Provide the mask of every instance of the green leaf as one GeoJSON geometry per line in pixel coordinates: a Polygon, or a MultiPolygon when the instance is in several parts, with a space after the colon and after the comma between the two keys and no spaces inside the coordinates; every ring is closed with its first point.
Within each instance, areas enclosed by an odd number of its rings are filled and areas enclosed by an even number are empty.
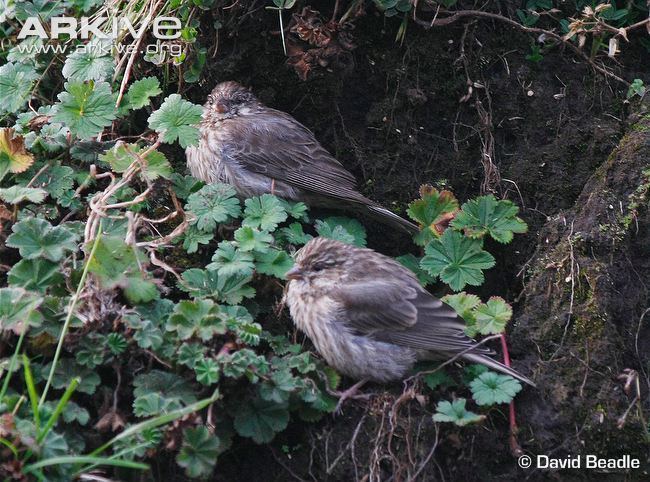
{"type": "Polygon", "coordinates": [[[160,297],[160,293],[155,283],[151,281],[143,279],[139,273],[135,276],[126,277],[123,288],[125,296],[133,303],[144,303],[152,301],[160,297]]]}
{"type": "Polygon", "coordinates": [[[66,125],[72,133],[81,139],[88,139],[97,135],[116,118],[115,101],[115,95],[111,93],[110,85],[104,82],[88,83],[69,81],[65,83],[65,92],[58,94],[59,101],[55,106],[55,113],[52,120],[66,125]]]}
{"type": "Polygon", "coordinates": [[[149,393],[135,398],[133,402],[133,414],[137,417],[141,418],[155,416],[165,413],[171,410],[177,410],[182,406],[177,399],[171,400],[164,397],[159,393],[149,393]]]}
{"type": "Polygon", "coordinates": [[[499,297],[491,297],[487,302],[476,307],[473,312],[474,317],[476,321],[476,330],[483,335],[497,334],[504,333],[506,324],[512,318],[512,307],[503,299],[499,297]]]}
{"type": "Polygon", "coordinates": [[[75,351],[75,359],[79,365],[92,369],[103,363],[105,355],[105,350],[106,336],[99,334],[91,333],[82,340],[75,351]]]}
{"type": "Polygon", "coordinates": [[[249,312],[244,307],[238,306],[228,306],[223,308],[223,315],[229,330],[234,331],[240,341],[248,345],[255,346],[259,344],[261,338],[262,330],[261,325],[257,323],[253,323],[253,319],[249,312]]]}
{"type": "Polygon", "coordinates": [[[263,194],[262,196],[246,199],[245,203],[244,218],[242,222],[243,226],[248,226],[261,229],[263,231],[272,231],[276,229],[278,224],[286,220],[288,216],[282,204],[278,198],[270,194],[263,194]]]}
{"type": "Polygon", "coordinates": [[[62,415],[64,422],[69,423],[76,422],[83,426],[87,424],[90,419],[90,415],[88,411],[84,408],[72,401],[68,401],[65,406],[62,415]]]}
{"type": "Polygon", "coordinates": [[[462,381],[465,385],[469,386],[470,383],[479,376],[489,370],[487,366],[480,364],[470,364],[463,367],[462,381]]]}
{"type": "Polygon", "coordinates": [[[237,242],[239,249],[243,251],[248,251],[267,252],[271,243],[273,242],[273,236],[264,231],[260,231],[249,226],[241,226],[234,234],[234,238],[237,242]]]}
{"type": "Polygon", "coordinates": [[[219,245],[212,258],[212,262],[205,267],[209,270],[216,270],[220,276],[225,276],[235,274],[251,274],[254,268],[253,257],[252,253],[242,251],[234,246],[231,242],[223,241],[219,245]]]}
{"type": "Polygon", "coordinates": [[[484,277],[482,270],[490,268],[495,264],[494,257],[482,249],[482,242],[464,237],[460,233],[447,229],[439,239],[433,239],[425,248],[425,254],[420,265],[433,276],[439,276],[442,281],[446,283],[455,291],[460,291],[466,284],[477,286],[483,283],[484,277]]]}
{"type": "Polygon", "coordinates": [[[435,282],[435,277],[431,276],[429,273],[422,269],[420,264],[422,259],[417,257],[412,254],[405,255],[399,256],[395,260],[410,270],[415,274],[419,282],[424,286],[435,282]]]}
{"type": "Polygon", "coordinates": [[[316,230],[320,236],[338,240],[347,244],[352,244],[361,247],[366,247],[366,233],[365,229],[361,223],[355,219],[343,217],[335,216],[316,221],[316,230]]]}
{"type": "Polygon", "coordinates": [[[425,246],[430,240],[440,236],[445,230],[449,222],[458,210],[458,202],[453,194],[449,191],[444,190],[440,191],[428,185],[425,185],[420,188],[420,199],[412,202],[407,211],[408,215],[422,227],[422,231],[415,236],[414,240],[418,245],[425,246]]]}
{"type": "Polygon", "coordinates": [[[141,397],[155,392],[165,399],[172,401],[177,401],[186,406],[196,402],[196,396],[190,384],[184,379],[173,373],[155,369],[138,375],[133,379],[134,397],[141,397]]]}
{"type": "Polygon", "coordinates": [[[467,236],[474,238],[480,238],[488,234],[499,243],[509,243],[513,238],[513,233],[524,233],[528,230],[526,223],[516,216],[520,209],[509,200],[498,200],[492,195],[488,195],[466,202],[462,207],[461,211],[452,222],[454,229],[463,230],[467,236]]]}
{"type": "Polygon", "coordinates": [[[162,93],[160,88],[158,79],[155,77],[146,77],[136,81],[130,86],[125,98],[128,107],[132,109],[139,109],[147,105],[149,105],[151,96],[152,98],[162,93]]]}
{"type": "Polygon", "coordinates": [[[191,478],[207,477],[211,474],[216,463],[220,444],[219,438],[209,432],[207,428],[203,426],[185,429],[183,432],[183,442],[179,453],[176,458],[178,465],[184,468],[187,476],[191,478]]]}
{"type": "Polygon", "coordinates": [[[172,143],[178,140],[182,148],[197,144],[199,137],[199,131],[196,125],[200,123],[203,110],[202,107],[191,103],[181,98],[180,94],[172,94],[166,98],[160,108],[151,114],[148,120],[149,127],[159,133],[163,142],[172,143]]]}
{"type": "Polygon", "coordinates": [[[110,333],[107,337],[107,345],[112,354],[119,355],[125,351],[127,347],[127,340],[122,334],[118,333],[110,333]]]}
{"type": "Polygon", "coordinates": [[[645,96],[647,90],[642,79],[635,78],[630,85],[625,98],[629,99],[637,95],[641,98],[645,96]]]}
{"type": "Polygon", "coordinates": [[[473,310],[481,304],[480,298],[475,295],[464,292],[444,296],[441,300],[453,308],[459,316],[465,320],[469,324],[475,323],[475,319],[473,310]]]}
{"type": "Polygon", "coordinates": [[[13,113],[20,111],[30,97],[34,82],[39,76],[33,68],[24,64],[7,63],[0,67],[0,113],[8,112],[13,113]]]}
{"type": "Polygon", "coordinates": [[[304,233],[303,226],[299,223],[291,223],[288,227],[281,228],[277,233],[279,234],[279,238],[287,243],[294,245],[303,245],[313,238],[313,236],[309,234],[304,233]]]}
{"type": "Polygon", "coordinates": [[[291,370],[287,369],[282,369],[273,373],[270,381],[264,382],[260,387],[259,391],[260,395],[264,400],[280,404],[288,402],[292,393],[296,391],[299,386],[299,380],[291,374],[291,370]]]}
{"type": "Polygon", "coordinates": [[[216,269],[201,270],[196,268],[185,270],[182,275],[183,282],[179,284],[181,288],[196,297],[207,296],[211,296],[222,302],[229,304],[236,304],[241,303],[244,298],[252,298],[255,294],[255,289],[248,285],[253,277],[249,274],[234,273],[227,275],[220,275],[216,269]]]}
{"type": "Polygon", "coordinates": [[[88,81],[92,80],[97,81],[107,80],[112,75],[114,67],[114,60],[110,55],[112,46],[108,41],[92,40],[81,48],[77,49],[67,57],[64,65],[62,69],[62,74],[66,79],[74,81],[88,81]]]}
{"type": "Polygon", "coordinates": [[[124,294],[134,303],[138,303],[151,301],[159,297],[159,293],[155,284],[148,280],[144,279],[140,267],[145,261],[145,256],[140,250],[132,245],[127,245],[121,238],[114,236],[104,236],[98,243],[95,251],[95,255],[90,261],[88,268],[90,272],[97,276],[102,286],[108,290],[119,286],[124,290],[124,294]]]}
{"type": "Polygon", "coordinates": [[[188,175],[182,176],[177,173],[173,173],[170,178],[171,178],[173,185],[173,189],[179,199],[186,199],[193,193],[198,191],[204,184],[193,177],[188,175]]]}
{"type": "Polygon", "coordinates": [[[208,244],[214,237],[214,232],[205,232],[201,231],[194,225],[190,225],[183,235],[183,248],[190,254],[198,251],[199,244],[203,245],[208,244]]]}
{"type": "Polygon", "coordinates": [[[53,227],[50,223],[42,219],[30,217],[23,220],[13,225],[12,229],[13,233],[7,239],[6,244],[7,246],[19,249],[20,255],[26,259],[33,259],[42,257],[55,262],[62,259],[66,251],[74,251],[77,246],[77,237],[73,232],[62,226],[53,227]]]}
{"type": "Polygon", "coordinates": [[[521,391],[522,387],[519,381],[510,376],[495,373],[495,372],[488,371],[475,378],[470,384],[473,398],[478,405],[488,405],[504,403],[510,403],[518,392],[521,391]]]}
{"type": "Polygon", "coordinates": [[[197,363],[202,360],[206,351],[206,347],[199,343],[183,343],[180,347],[178,351],[178,357],[177,359],[179,363],[193,369],[196,364],[197,363]]]}
{"type": "Polygon", "coordinates": [[[453,380],[445,371],[440,369],[432,373],[425,374],[423,377],[425,383],[431,390],[435,390],[438,386],[451,386],[455,384],[453,380]]]}
{"type": "Polygon", "coordinates": [[[20,288],[0,288],[0,333],[11,329],[17,335],[21,334],[29,325],[36,326],[40,325],[42,318],[40,314],[36,310],[43,302],[43,298],[33,293],[20,288]]]}
{"type": "Polygon", "coordinates": [[[482,421],[485,417],[466,410],[466,399],[460,398],[452,402],[446,401],[442,401],[437,404],[436,412],[433,417],[433,420],[437,422],[451,422],[459,426],[464,426],[468,424],[482,421]]]}
{"type": "Polygon", "coordinates": [[[343,243],[355,245],[361,247],[366,247],[366,234],[365,229],[358,220],[342,217],[329,217],[324,220],[316,220],[315,227],[318,235],[324,237],[337,240],[343,243]]]}
{"type": "Polygon", "coordinates": [[[8,188],[0,188],[0,199],[5,202],[11,204],[18,204],[25,201],[28,201],[32,203],[39,204],[44,200],[48,193],[44,189],[25,187],[18,185],[14,185],[8,188]]]}
{"type": "Polygon", "coordinates": [[[208,386],[217,383],[220,377],[220,367],[212,358],[201,358],[195,363],[194,368],[197,381],[202,384],[208,386]]]}
{"type": "Polygon", "coordinates": [[[260,399],[254,399],[238,406],[234,419],[234,426],[239,435],[252,438],[256,443],[260,444],[269,443],[274,437],[276,433],[282,431],[287,427],[289,419],[289,414],[287,404],[270,402],[260,399]]]}
{"type": "Polygon", "coordinates": [[[192,222],[199,230],[206,231],[212,231],[216,229],[217,224],[222,223],[232,218],[237,218],[241,213],[241,207],[234,188],[228,184],[216,183],[202,187],[199,191],[189,195],[185,210],[194,214],[197,218],[192,222]]]}
{"type": "Polygon", "coordinates": [[[215,334],[223,334],[226,330],[226,325],[219,313],[219,308],[213,301],[200,299],[195,301],[185,300],[180,301],[176,306],[173,313],[169,317],[166,327],[167,331],[175,331],[181,340],[185,340],[197,334],[202,340],[207,341],[212,338],[215,334]]]}
{"type": "Polygon", "coordinates": [[[44,259],[36,258],[38,259],[23,259],[16,263],[8,273],[8,283],[13,286],[18,286],[30,290],[35,290],[44,293],[49,286],[62,284],[64,281],[59,264],[48,261],[44,259]]]}
{"type": "MultiPolygon", "coordinates": [[[[69,384],[71,379],[77,377],[81,380],[77,387],[77,391],[91,395],[95,392],[97,387],[101,382],[99,375],[93,370],[80,366],[73,358],[61,358],[57,364],[54,373],[51,386],[55,389],[65,389],[69,384]]],[[[48,374],[51,368],[51,362],[42,367],[42,374],[48,374]]]]}
{"type": "Polygon", "coordinates": [[[256,271],[260,273],[270,275],[282,279],[287,271],[292,268],[294,263],[292,258],[284,251],[272,249],[267,252],[262,254],[256,255],[256,271]]]}
{"type": "Polygon", "coordinates": [[[221,358],[223,369],[223,373],[226,377],[233,378],[239,378],[245,374],[248,376],[251,381],[256,382],[258,374],[264,375],[268,373],[269,369],[269,363],[263,355],[258,355],[252,350],[247,348],[243,348],[231,354],[226,355],[221,358]]]}
{"type": "Polygon", "coordinates": [[[140,175],[145,179],[152,182],[160,177],[167,179],[171,177],[172,170],[171,166],[165,155],[155,150],[149,152],[143,157],[145,150],[136,144],[127,144],[120,141],[113,146],[110,150],[99,156],[100,160],[108,163],[114,172],[121,173],[125,172],[134,162],[140,161],[140,175]]]}
{"type": "Polygon", "coordinates": [[[300,221],[307,221],[308,219],[307,213],[308,209],[307,205],[302,202],[291,202],[283,199],[279,199],[282,205],[288,216],[300,221]]]}
{"type": "Polygon", "coordinates": [[[155,323],[147,319],[141,321],[138,325],[135,333],[133,337],[136,341],[139,347],[146,349],[157,349],[163,344],[163,335],[162,331],[155,323]]]}
{"type": "Polygon", "coordinates": [[[75,172],[71,167],[65,166],[51,166],[36,177],[34,184],[37,186],[42,186],[50,195],[53,199],[60,199],[65,193],[73,189],[75,172]]]}

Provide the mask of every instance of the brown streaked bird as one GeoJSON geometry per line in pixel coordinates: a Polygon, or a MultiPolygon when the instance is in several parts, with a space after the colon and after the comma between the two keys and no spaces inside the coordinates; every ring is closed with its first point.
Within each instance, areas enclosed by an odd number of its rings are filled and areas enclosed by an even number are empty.
{"type": "Polygon", "coordinates": [[[268,107],[261,103],[251,91],[235,82],[230,81],[218,84],[209,96],[204,108],[203,119],[201,123],[199,145],[186,148],[187,164],[192,175],[206,183],[223,182],[233,185],[241,197],[248,197],[271,193],[288,200],[305,202],[308,206],[341,209],[365,213],[382,222],[409,232],[417,232],[417,226],[367,198],[357,191],[355,177],[341,165],[315,138],[312,132],[288,114],[268,107]]]}
{"type": "Polygon", "coordinates": [[[310,338],[317,350],[329,364],[343,374],[362,381],[343,394],[343,398],[365,381],[386,382],[403,379],[418,360],[449,359],[456,355],[465,360],[482,364],[534,386],[531,380],[488,356],[492,352],[464,334],[465,323],[452,308],[433,296],[422,287],[413,273],[395,260],[369,249],[347,245],[335,240],[319,237],[311,240],[295,254],[295,266],[285,274],[289,281],[286,293],[286,302],[296,326],[310,338]]]}

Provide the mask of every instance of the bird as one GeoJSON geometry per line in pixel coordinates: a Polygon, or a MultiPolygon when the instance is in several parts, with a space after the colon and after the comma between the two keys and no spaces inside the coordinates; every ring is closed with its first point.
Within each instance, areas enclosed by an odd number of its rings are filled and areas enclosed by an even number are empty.
{"type": "Polygon", "coordinates": [[[465,321],[450,307],[424,289],[418,281],[415,274],[395,260],[373,250],[345,244],[339,241],[323,237],[315,237],[295,253],[295,265],[285,275],[287,281],[285,301],[296,328],[304,332],[327,363],[341,373],[360,382],[341,394],[345,399],[367,381],[385,383],[404,379],[412,370],[416,362],[422,360],[448,360],[455,357],[483,365],[533,386],[534,381],[488,356],[493,352],[465,335],[465,321]]]}
{"type": "Polygon", "coordinates": [[[341,209],[366,214],[383,223],[412,234],[419,230],[418,226],[401,217],[364,196],[357,190],[355,177],[347,170],[317,141],[313,133],[289,114],[266,106],[247,88],[234,81],[218,83],[208,96],[199,127],[199,143],[186,148],[187,165],[192,176],[206,183],[227,183],[234,187],[239,197],[247,198],[269,193],[294,202],[300,201],[312,207],[341,209]]]}

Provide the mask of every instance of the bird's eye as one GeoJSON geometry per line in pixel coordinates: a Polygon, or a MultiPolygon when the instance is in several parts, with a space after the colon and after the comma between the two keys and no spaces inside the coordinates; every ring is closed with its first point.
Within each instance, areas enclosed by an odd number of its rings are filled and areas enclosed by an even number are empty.
{"type": "Polygon", "coordinates": [[[313,271],[317,272],[321,271],[326,268],[325,263],[315,263],[313,266],[313,271]]]}

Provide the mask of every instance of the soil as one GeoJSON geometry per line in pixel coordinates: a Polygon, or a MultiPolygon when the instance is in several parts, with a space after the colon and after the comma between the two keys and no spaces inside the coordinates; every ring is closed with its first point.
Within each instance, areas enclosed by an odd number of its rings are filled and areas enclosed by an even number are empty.
{"type": "MultiPolygon", "coordinates": [[[[627,368],[639,372],[641,405],[648,414],[649,314],[643,324],[642,315],[650,303],[647,287],[650,283],[650,219],[645,198],[630,218],[632,195],[645,181],[641,173],[650,163],[650,122],[641,105],[624,104],[626,87],[593,71],[562,48],[546,45],[539,63],[526,59],[534,38],[499,23],[471,20],[428,31],[409,22],[403,43],[394,41],[401,19],[386,18],[370,5],[365,15],[355,21],[353,67],[316,69],[305,82],[286,64],[280,37],[271,33],[277,29],[277,13],[245,1],[222,15],[218,50],[207,66],[199,85],[188,86],[187,96],[200,103],[218,81],[234,79],[250,87],[269,105],[292,114],[315,132],[318,139],[356,176],[363,193],[402,214],[422,183],[448,186],[462,202],[488,189],[519,204],[530,231],[506,247],[490,243],[487,248],[498,260],[478,294],[483,297],[499,295],[516,304],[514,322],[509,338],[515,367],[535,378],[538,389],[526,388],[517,399],[518,441],[527,454],[619,456],[626,453],[639,458],[645,469],[625,475],[578,471],[523,471],[509,450],[507,408],[493,410],[484,425],[459,429],[444,424],[436,428],[431,419],[437,399],[451,399],[455,387],[438,390],[430,397],[407,399],[391,414],[403,386],[371,386],[372,401],[351,402],[341,417],[328,417],[313,427],[297,422],[267,447],[237,439],[232,450],[220,458],[217,480],[407,480],[421,467],[417,480],[590,480],[594,478],[640,480],[648,477],[649,452],[636,405],[619,421],[635,398],[635,383],[627,394],[618,376],[627,368]],[[493,141],[492,161],[501,178],[487,179],[481,149],[493,141]],[[462,102],[472,85],[471,97],[462,102]]],[[[400,234],[368,223],[370,247],[391,255],[414,251],[411,243],[400,234]]],[[[650,65],[631,41],[619,63],[644,71],[620,70],[619,76],[649,79],[650,65]]],[[[312,2],[313,8],[330,16],[329,2],[312,2]]],[[[211,25],[215,20],[208,13],[201,23],[211,25]]],[[[214,39],[203,40],[212,50],[214,39]]]]}

